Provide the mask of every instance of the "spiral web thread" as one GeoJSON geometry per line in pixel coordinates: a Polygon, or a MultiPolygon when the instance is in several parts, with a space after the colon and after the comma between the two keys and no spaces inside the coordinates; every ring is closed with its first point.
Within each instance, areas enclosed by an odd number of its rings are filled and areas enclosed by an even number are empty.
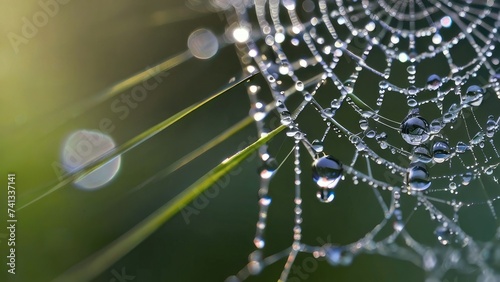
{"type": "Polygon", "coordinates": [[[280,252],[263,258],[268,210],[271,204],[269,193],[271,179],[278,172],[267,146],[260,148],[260,155],[265,165],[261,173],[259,196],[260,209],[255,239],[256,251],[249,255],[249,264],[226,281],[241,281],[283,258],[287,258],[279,280],[286,281],[298,253],[310,253],[316,258],[324,257],[333,265],[348,265],[359,254],[378,254],[412,262],[425,271],[429,281],[442,280],[450,269],[467,273],[481,281],[500,280],[498,250],[500,233],[496,202],[500,197],[497,168],[500,162],[497,137],[499,118],[498,110],[500,93],[498,37],[500,4],[493,1],[392,0],[362,1],[226,0],[219,0],[212,3],[225,12],[229,23],[228,30],[235,38],[244,70],[251,73],[258,69],[264,78],[263,83],[248,85],[251,110],[261,136],[267,132],[270,113],[276,109],[282,123],[288,127],[287,136],[294,140],[292,153],[295,169],[295,223],[292,246],[280,252]],[[310,179],[301,179],[304,158],[300,156],[304,148],[312,161],[326,154],[336,156],[348,150],[351,158],[339,157],[343,164],[343,177],[334,190],[362,184],[372,188],[377,203],[384,213],[383,220],[363,237],[347,245],[334,246],[330,243],[318,246],[302,243],[302,185],[310,179]],[[430,175],[431,188],[420,190],[410,188],[409,163],[423,159],[401,136],[401,122],[410,114],[420,114],[430,125],[428,140],[424,138],[424,157],[428,157],[426,169],[430,175]],[[487,242],[479,241],[462,228],[461,213],[476,206],[485,208],[490,219],[487,223],[494,231],[487,242]],[[406,228],[415,213],[426,212],[431,231],[437,244],[419,241],[406,228]],[[389,235],[381,235],[388,225],[391,231],[389,235]],[[266,92],[272,93],[272,100],[264,97],[266,92]],[[389,100],[398,107],[385,106],[389,100]]]}

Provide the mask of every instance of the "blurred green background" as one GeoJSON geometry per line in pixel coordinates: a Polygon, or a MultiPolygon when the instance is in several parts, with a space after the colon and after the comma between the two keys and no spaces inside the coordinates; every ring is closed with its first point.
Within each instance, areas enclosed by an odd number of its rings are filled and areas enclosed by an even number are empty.
{"type": "MultiPolygon", "coordinates": [[[[121,144],[184,108],[207,97],[227,85],[230,79],[239,76],[241,67],[233,46],[223,47],[213,59],[204,61],[192,59],[168,71],[157,88],[149,92],[146,99],[123,120],[111,108],[112,98],[76,117],[60,118],[64,110],[87,101],[97,93],[119,81],[184,51],[189,33],[202,26],[219,35],[224,33],[225,20],[220,14],[196,12],[181,1],[79,1],[73,0],[59,6],[59,10],[27,40],[14,47],[8,35],[0,38],[0,113],[2,174],[16,173],[18,207],[41,195],[58,182],[54,164],[59,162],[62,143],[65,137],[78,129],[98,129],[102,118],[110,118],[114,127],[110,135],[117,144],[121,144]]],[[[110,184],[96,191],[84,191],[69,185],[17,213],[17,275],[6,275],[6,281],[51,281],[68,269],[116,239],[223,160],[257,138],[254,126],[250,126],[164,179],[134,192],[130,192],[146,179],[198,147],[248,114],[249,104],[245,88],[241,85],[124,155],[119,173],[110,184]]],[[[240,270],[248,261],[247,255],[255,249],[252,242],[258,213],[258,158],[253,157],[228,177],[217,196],[205,203],[200,200],[190,205],[200,212],[187,218],[178,214],[130,253],[98,277],[94,281],[121,281],[115,273],[125,273],[136,278],[132,281],[221,281],[240,270]]],[[[354,186],[347,180],[332,205],[320,205],[315,198],[315,188],[310,178],[309,166],[312,160],[304,153],[304,242],[316,245],[326,242],[344,244],[356,241],[382,220],[383,214],[372,193],[365,185],[354,186]]],[[[324,261],[318,262],[319,268],[307,273],[307,281],[422,281],[425,273],[411,264],[379,256],[362,255],[349,267],[331,267],[324,261]]],[[[293,213],[293,162],[286,162],[270,186],[273,204],[270,209],[265,254],[269,255],[290,246],[292,241],[293,213]]],[[[43,10],[38,1],[9,1],[0,2],[0,28],[5,36],[11,33],[22,34],[25,18],[32,20],[34,15],[43,10]]],[[[264,270],[260,276],[250,277],[249,281],[276,281],[284,265],[284,259],[264,270]]],[[[293,144],[280,134],[271,144],[272,152],[282,159],[293,144]]],[[[4,276],[6,242],[1,238],[2,272],[4,276]]],[[[429,242],[434,242],[432,231],[435,226],[419,225],[420,229],[427,230],[429,242]]],[[[339,159],[349,162],[353,151],[339,153],[339,159]]],[[[309,255],[300,255],[297,261],[299,268],[309,255]]],[[[0,199],[5,204],[6,192],[1,192],[0,199]]],[[[6,215],[2,210],[0,217],[3,223],[6,215]]],[[[348,122],[356,126],[357,118],[348,122]]]]}

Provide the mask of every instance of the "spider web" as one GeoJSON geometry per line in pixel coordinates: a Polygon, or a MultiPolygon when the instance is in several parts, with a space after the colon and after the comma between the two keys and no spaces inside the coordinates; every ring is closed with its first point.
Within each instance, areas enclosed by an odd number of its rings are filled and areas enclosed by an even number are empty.
{"type": "Polygon", "coordinates": [[[256,250],[250,254],[248,264],[226,281],[242,281],[286,257],[279,281],[293,280],[290,276],[296,258],[303,253],[310,254],[317,259],[325,259],[332,265],[350,265],[360,254],[376,254],[410,262],[424,270],[428,281],[441,281],[452,271],[478,281],[496,281],[500,279],[499,271],[498,240],[500,235],[497,200],[500,196],[497,168],[500,162],[497,137],[499,117],[500,75],[498,71],[498,34],[500,5],[494,1],[388,0],[369,1],[219,0],[211,3],[226,14],[228,21],[227,35],[234,38],[244,71],[251,73],[260,70],[263,80],[247,86],[252,111],[260,135],[266,134],[273,125],[273,117],[278,116],[281,123],[288,127],[287,136],[293,141],[288,156],[284,157],[270,145],[262,147],[259,153],[264,164],[260,174],[259,204],[260,208],[254,242],[256,250]],[[303,203],[316,193],[321,202],[316,206],[340,204],[347,193],[359,193],[359,189],[369,190],[374,195],[370,200],[383,213],[378,222],[348,243],[314,242],[305,238],[303,203]],[[293,159],[294,180],[290,185],[294,190],[294,210],[293,242],[284,250],[270,254],[266,250],[268,222],[272,209],[272,180],[283,169],[288,158],[293,159]],[[318,187],[309,174],[311,163],[328,155],[342,165],[342,176],[318,187]]]}

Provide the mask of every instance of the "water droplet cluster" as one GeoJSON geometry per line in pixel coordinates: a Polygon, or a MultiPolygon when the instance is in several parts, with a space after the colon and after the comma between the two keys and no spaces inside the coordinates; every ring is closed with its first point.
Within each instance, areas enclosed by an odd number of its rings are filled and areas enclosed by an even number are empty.
{"type": "MultiPolygon", "coordinates": [[[[260,134],[265,134],[270,126],[270,113],[275,112],[293,144],[295,185],[293,243],[290,250],[282,254],[289,257],[280,278],[284,281],[288,278],[295,258],[299,252],[311,253],[315,257],[324,257],[331,265],[349,265],[358,253],[390,255],[408,259],[407,251],[421,255],[420,266],[428,273],[429,279],[442,280],[444,273],[451,269],[460,270],[460,264],[466,264],[489,278],[498,275],[480,252],[480,246],[473,237],[461,228],[461,212],[474,206],[485,207],[493,219],[498,220],[494,202],[500,198],[498,136],[500,85],[500,58],[498,29],[500,25],[500,5],[492,1],[343,1],[309,0],[239,1],[219,1],[218,7],[232,13],[229,28],[240,52],[240,58],[246,72],[260,71],[264,82],[257,87],[252,82],[248,87],[253,116],[260,134]],[[302,203],[311,195],[330,207],[343,200],[333,192],[351,190],[356,186],[372,190],[383,214],[380,225],[366,232],[366,236],[353,239],[352,243],[341,245],[334,242],[315,246],[302,243],[302,203]],[[442,247],[458,249],[446,252],[415,239],[404,229],[407,224],[422,214],[427,214],[428,230],[442,247]],[[311,174],[302,171],[299,151],[308,153],[312,166],[311,174]],[[393,233],[381,240],[378,235],[386,224],[392,224],[393,233]]],[[[257,250],[265,247],[264,233],[269,203],[270,178],[279,171],[271,169],[261,171],[259,218],[255,240],[257,250]]],[[[272,153],[264,146],[258,151],[264,164],[272,153]]],[[[237,275],[242,280],[252,272],[249,266],[237,275]]]]}

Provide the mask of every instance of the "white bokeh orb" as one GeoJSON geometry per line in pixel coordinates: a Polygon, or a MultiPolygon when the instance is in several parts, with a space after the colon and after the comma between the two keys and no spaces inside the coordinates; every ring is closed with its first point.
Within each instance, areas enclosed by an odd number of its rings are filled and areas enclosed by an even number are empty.
{"type": "Polygon", "coordinates": [[[199,59],[208,59],[214,56],[217,52],[219,48],[218,40],[216,36],[209,30],[202,28],[192,32],[188,38],[188,43],[187,41],[188,48],[193,55],[195,57],[199,59]]]}
{"type": "MultiPolygon", "coordinates": [[[[116,146],[112,138],[98,131],[88,130],[79,130],[68,136],[64,143],[62,148],[61,159],[62,165],[66,172],[71,173],[97,159],[116,146]]],[[[77,187],[87,190],[91,190],[99,188],[103,186],[113,179],[119,170],[121,161],[121,157],[119,155],[98,169],[74,182],[77,187]]]]}

